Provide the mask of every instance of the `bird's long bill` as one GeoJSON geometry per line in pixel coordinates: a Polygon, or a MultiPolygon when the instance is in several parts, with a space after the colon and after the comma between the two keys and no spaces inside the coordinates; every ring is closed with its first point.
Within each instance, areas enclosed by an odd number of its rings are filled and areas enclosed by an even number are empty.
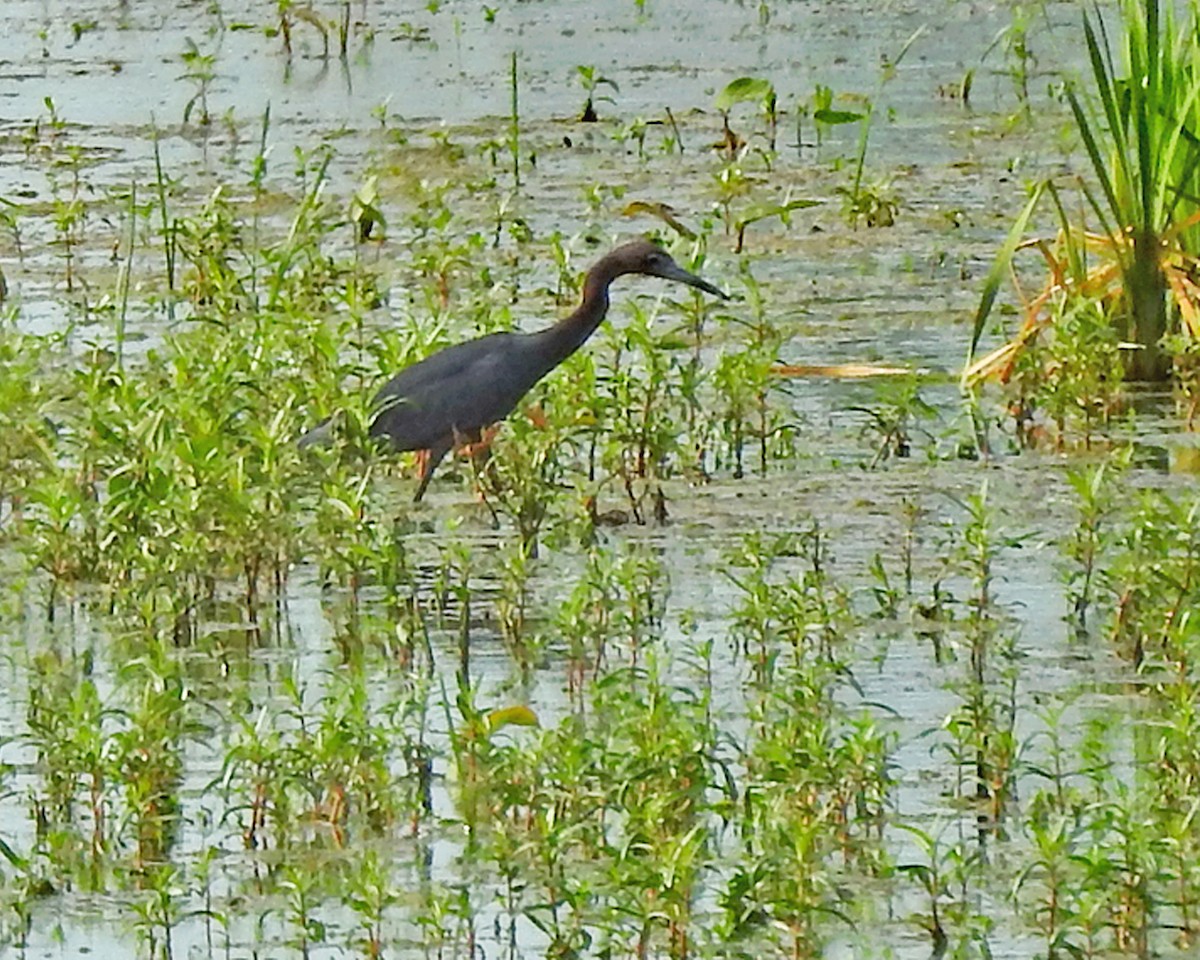
{"type": "Polygon", "coordinates": [[[684,283],[718,297],[722,299],[729,299],[728,295],[714,285],[691,273],[676,264],[672,263],[660,274],[663,278],[684,283]]]}

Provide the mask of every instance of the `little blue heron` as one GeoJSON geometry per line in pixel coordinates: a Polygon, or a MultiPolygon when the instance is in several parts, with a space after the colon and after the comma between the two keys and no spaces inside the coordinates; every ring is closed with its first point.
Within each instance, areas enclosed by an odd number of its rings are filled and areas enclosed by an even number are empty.
{"type": "MultiPolygon", "coordinates": [[[[681,282],[728,300],[723,291],[679,266],[668,253],[644,238],[621,245],[600,259],[585,275],[582,301],[576,311],[548,328],[532,333],[498,332],[450,346],[402,370],[379,390],[372,403],[377,411],[369,427],[369,436],[386,441],[394,451],[427,451],[414,501],[419,503],[439,462],[456,445],[479,444],[483,429],[505,418],[538,381],[579,349],[604,319],[609,305],[608,288],[615,278],[628,274],[643,274],[681,282]]],[[[329,420],[301,436],[300,447],[328,442],[332,434],[329,420]]]]}

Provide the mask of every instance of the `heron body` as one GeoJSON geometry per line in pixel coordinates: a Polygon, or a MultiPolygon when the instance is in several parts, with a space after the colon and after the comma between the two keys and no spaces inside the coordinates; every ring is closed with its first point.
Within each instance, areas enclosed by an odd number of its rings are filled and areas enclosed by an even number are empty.
{"type": "MultiPolygon", "coordinates": [[[[644,238],[622,245],[599,260],[586,275],[581,303],[573,313],[548,328],[532,333],[503,332],[490,334],[446,348],[402,370],[379,390],[372,404],[377,410],[368,432],[397,451],[428,450],[414,500],[420,501],[438,464],[454,446],[479,442],[483,429],[505,418],[537,382],[581,347],[604,319],[609,305],[608,286],[618,277],[633,273],[675,280],[724,298],[724,292],[678,266],[665,251],[644,238]]],[[[300,441],[301,447],[328,441],[330,432],[328,421],[305,434],[300,441]]]]}

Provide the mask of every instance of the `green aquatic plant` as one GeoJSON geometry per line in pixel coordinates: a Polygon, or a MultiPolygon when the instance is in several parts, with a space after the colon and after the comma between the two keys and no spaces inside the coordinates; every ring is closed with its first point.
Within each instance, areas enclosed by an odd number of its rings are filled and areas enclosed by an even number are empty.
{"type": "MultiPolygon", "coordinates": [[[[24,499],[26,487],[37,483],[54,442],[54,433],[47,415],[59,386],[59,374],[54,371],[58,351],[55,340],[31,336],[19,330],[10,316],[0,315],[0,540],[6,539],[16,520],[15,507],[24,499]]],[[[49,567],[70,566],[66,557],[55,555],[59,549],[57,545],[47,543],[49,567]]],[[[60,519],[49,523],[52,530],[62,529],[60,519]]]]}
{"type": "Polygon", "coordinates": [[[600,73],[594,65],[576,65],[575,70],[575,78],[585,95],[585,102],[579,116],[579,121],[589,123],[595,122],[599,119],[595,109],[596,102],[608,103],[616,103],[610,95],[599,93],[600,87],[607,87],[615,93],[620,93],[619,88],[616,82],[600,73]]]}
{"type": "Polygon", "coordinates": [[[1186,665],[1192,660],[1189,610],[1195,601],[1200,574],[1200,538],[1195,525],[1200,513],[1200,502],[1191,497],[1177,498],[1166,493],[1145,491],[1132,500],[1115,520],[1105,543],[1105,556],[1094,579],[1104,586],[1098,602],[1107,613],[1105,631],[1115,650],[1139,669],[1151,662],[1186,665]]]}
{"type": "MultiPolygon", "coordinates": [[[[277,0],[278,26],[278,33],[283,43],[284,51],[289,65],[293,56],[292,30],[295,22],[306,23],[318,32],[322,43],[322,58],[327,60],[329,53],[329,34],[333,25],[320,15],[311,5],[298,3],[297,0],[277,0]]],[[[341,56],[345,58],[348,31],[344,26],[339,29],[341,56]]],[[[349,4],[344,2],[342,23],[345,24],[348,16],[349,4]]]]}
{"type": "Polygon", "coordinates": [[[84,673],[85,663],[64,661],[48,652],[31,662],[39,683],[29,694],[27,723],[29,745],[35,749],[44,789],[32,798],[61,870],[74,872],[80,885],[92,889],[103,888],[109,865],[107,857],[114,840],[110,784],[119,778],[113,747],[114,710],[105,707],[93,679],[84,673]],[[86,796],[90,828],[85,842],[83,831],[76,831],[76,809],[79,796],[86,796]]]}
{"type": "Polygon", "coordinates": [[[670,348],[670,338],[658,335],[654,329],[655,314],[634,303],[629,308],[629,322],[621,328],[611,327],[603,332],[604,353],[594,369],[599,395],[591,406],[595,419],[592,431],[599,464],[624,493],[636,523],[646,523],[651,517],[660,521],[664,518],[658,513],[663,479],[670,475],[678,455],[678,395],[673,387],[679,362],[670,348]]]}
{"type": "Polygon", "coordinates": [[[501,635],[514,661],[524,675],[528,675],[536,663],[537,653],[536,640],[528,635],[528,622],[531,607],[530,586],[532,559],[523,540],[518,540],[503,555],[500,563],[501,571],[501,586],[496,601],[496,611],[501,635]]]}
{"type": "Polygon", "coordinates": [[[1112,475],[1119,475],[1124,457],[1068,472],[1067,478],[1078,500],[1078,523],[1063,549],[1072,563],[1067,573],[1067,598],[1071,605],[1071,617],[1076,634],[1081,638],[1087,636],[1089,609],[1094,606],[1103,588],[1103,562],[1105,548],[1110,538],[1109,527],[1112,523],[1116,506],[1112,475]]]}
{"type": "Polygon", "coordinates": [[[1011,6],[1009,23],[1000,30],[980,59],[981,65],[995,49],[999,48],[1003,53],[1004,71],[1012,83],[1022,117],[1027,121],[1032,118],[1032,106],[1030,96],[1030,82],[1035,75],[1038,63],[1030,38],[1034,17],[1045,15],[1045,4],[1039,0],[1033,3],[1016,3],[1011,6]]]}
{"type": "Polygon", "coordinates": [[[512,162],[513,188],[519,191],[521,187],[521,174],[520,170],[521,158],[518,58],[518,53],[514,50],[511,54],[509,76],[510,98],[510,111],[508,127],[507,145],[512,162]]]}
{"type": "Polygon", "coordinates": [[[316,908],[320,903],[323,879],[320,872],[307,863],[289,862],[283,866],[279,887],[287,899],[287,916],[294,933],[289,944],[299,950],[302,958],[308,960],[311,948],[326,942],[328,938],[328,928],[317,914],[316,908]]]}
{"type": "Polygon", "coordinates": [[[1123,362],[1116,332],[1098,303],[1063,305],[1067,313],[1055,317],[1052,337],[1041,338],[1018,356],[1012,376],[1012,385],[1018,395],[1020,418],[1017,425],[1018,437],[1022,443],[1035,446],[1039,438],[1036,412],[1043,409],[1055,426],[1055,446],[1063,448],[1071,435],[1081,435],[1084,449],[1092,448],[1096,433],[1108,426],[1123,406],[1123,362]]]}
{"type": "Polygon", "coordinates": [[[797,133],[796,140],[798,153],[803,145],[802,129],[801,125],[804,117],[811,112],[818,148],[820,147],[828,131],[834,127],[864,121],[866,114],[860,110],[848,110],[835,107],[835,101],[841,99],[861,102],[861,97],[849,95],[836,96],[832,88],[817,83],[811,96],[797,106],[796,110],[797,122],[797,133]]]}
{"type": "Polygon", "coordinates": [[[1047,958],[1079,955],[1080,949],[1076,942],[1076,892],[1080,878],[1075,853],[1079,836],[1078,827],[1069,815],[1062,814],[1032,820],[1027,824],[1035,854],[1013,882],[1012,895],[1015,900],[1026,888],[1036,884],[1037,894],[1032,909],[1035,924],[1042,930],[1047,958]]]}
{"type": "Polygon", "coordinates": [[[512,419],[487,442],[486,453],[481,453],[472,459],[472,467],[478,487],[486,503],[497,516],[508,519],[516,530],[521,550],[537,558],[539,538],[554,506],[553,492],[563,487],[565,468],[561,444],[567,435],[560,424],[535,412],[536,422],[528,417],[512,419]]]}
{"type": "Polygon", "coordinates": [[[175,954],[173,945],[175,929],[182,918],[181,901],[185,892],[180,885],[177,868],[171,863],[156,864],[149,872],[143,893],[134,903],[135,925],[140,940],[145,943],[148,957],[172,960],[175,954]]]}
{"type": "Polygon", "coordinates": [[[197,116],[197,124],[203,128],[208,127],[212,121],[208,99],[210,90],[217,75],[216,70],[217,56],[215,51],[205,52],[190,38],[185,38],[185,51],[180,56],[180,60],[184,66],[184,73],[179,77],[191,85],[195,91],[185,105],[182,120],[184,125],[188,124],[194,112],[197,116]]]}
{"type": "MultiPolygon", "coordinates": [[[[838,188],[843,197],[843,216],[852,227],[857,227],[860,218],[869,227],[892,226],[900,203],[886,184],[870,184],[864,178],[870,131],[875,116],[876,104],[886,86],[894,77],[899,66],[913,45],[924,34],[925,28],[921,27],[908,38],[894,57],[884,59],[877,91],[875,97],[866,101],[866,108],[859,121],[859,134],[852,178],[850,185],[838,188]]],[[[844,118],[826,116],[822,122],[829,123],[832,118],[844,123],[844,118]]]]}
{"type": "Polygon", "coordinates": [[[896,864],[898,874],[914,879],[928,899],[928,911],[910,918],[930,936],[933,955],[972,956],[991,956],[989,933],[992,928],[986,916],[976,911],[972,890],[984,881],[986,863],[984,851],[968,842],[944,843],[942,837],[944,826],[937,831],[925,831],[912,824],[898,823],[898,827],[913,837],[925,861],[909,861],[896,864]]]}
{"type": "MultiPolygon", "coordinates": [[[[1192,130],[1200,103],[1200,77],[1195,70],[1197,39],[1193,28],[1198,13],[1193,3],[1177,17],[1174,5],[1156,0],[1123,0],[1120,9],[1122,37],[1117,61],[1102,20],[1082,15],[1082,30],[1089,57],[1089,88],[1069,81],[1066,91],[1075,127],[1084,146],[1096,188],[1085,183],[1080,188],[1098,230],[1082,218],[1068,217],[1053,190],[1059,223],[1058,255],[1044,241],[1038,245],[1051,268],[1042,293],[1027,306],[1025,324],[1011,341],[973,364],[965,374],[971,381],[1006,370],[1013,356],[1055,323],[1055,306],[1081,301],[1097,308],[1122,344],[1125,370],[1134,380],[1164,380],[1170,374],[1170,358],[1163,348],[1163,336],[1182,334],[1194,339],[1198,327],[1196,286],[1190,278],[1198,251],[1200,215],[1196,208],[1197,145],[1192,130]]],[[[994,275],[985,286],[972,340],[973,351],[985,326],[1000,278],[994,275]]],[[[1010,240],[996,261],[1005,271],[1015,248],[1010,240]]],[[[1014,224],[1014,234],[1023,234],[1028,211],[1014,224]]],[[[1057,311],[1073,317],[1073,308],[1057,311]]],[[[1032,208],[1041,191],[1029,201],[1032,208]]]]}
{"type": "Polygon", "coordinates": [[[782,661],[766,686],[756,679],[749,716],[753,731],[745,759],[747,813],[741,827],[748,856],[725,895],[726,922],[740,937],[765,936],[780,949],[798,957],[818,953],[825,941],[827,921],[845,918],[835,878],[835,851],[848,861],[870,855],[869,833],[882,821],[882,803],[887,791],[886,759],[889,737],[867,724],[854,729],[837,701],[838,689],[845,680],[837,665],[820,657],[782,661]]]}
{"type": "Polygon", "coordinates": [[[989,485],[985,482],[977,493],[957,503],[964,513],[963,525],[948,525],[941,563],[933,583],[934,602],[915,608],[927,625],[921,632],[933,639],[935,659],[940,665],[955,653],[948,640],[967,653],[963,673],[948,683],[960,700],[942,721],[948,738],[939,743],[937,752],[945,752],[953,764],[956,794],[984,806],[988,828],[1003,831],[1006,811],[1016,788],[1022,744],[1016,734],[1018,715],[1017,685],[1019,676],[1016,644],[1007,612],[998,604],[994,589],[996,565],[1003,554],[1021,544],[1023,538],[1005,534],[998,524],[999,515],[989,499],[989,485]],[[965,580],[968,593],[960,598],[943,590],[943,582],[953,579],[965,580]]]}
{"type": "Polygon", "coordinates": [[[727,84],[715,98],[714,105],[722,117],[727,152],[730,160],[740,151],[739,144],[744,144],[744,140],[730,128],[729,120],[733,107],[740,103],[753,103],[757,105],[767,124],[767,140],[769,155],[774,155],[776,148],[776,136],[778,119],[776,90],[773,84],[765,78],[753,77],[740,77],[727,84]]]}
{"type": "Polygon", "coordinates": [[[369,958],[382,958],[385,943],[383,929],[385,915],[400,899],[400,892],[393,878],[394,864],[389,860],[381,857],[377,851],[368,848],[348,872],[346,901],[358,918],[363,956],[369,958]]]}
{"type": "Polygon", "coordinates": [[[717,201],[721,209],[726,234],[735,234],[738,220],[734,212],[734,206],[736,202],[750,195],[752,188],[751,181],[739,159],[731,159],[713,174],[717,192],[717,201]]]}
{"type": "MultiPolygon", "coordinates": [[[[97,204],[87,198],[95,191],[83,179],[84,170],[94,162],[84,145],[73,137],[69,126],[52,97],[46,96],[42,101],[49,117],[43,122],[40,116],[30,131],[26,143],[26,153],[29,158],[43,163],[52,198],[48,218],[54,229],[54,238],[50,245],[58,251],[63,264],[63,282],[68,293],[81,311],[85,320],[88,314],[88,295],[86,279],[78,275],[80,251],[86,248],[88,237],[87,224],[97,204]]],[[[8,221],[20,248],[14,215],[17,206],[6,200],[8,221]]]]}
{"type": "Polygon", "coordinates": [[[170,900],[164,895],[173,887],[169,878],[160,871],[179,835],[181,823],[179,791],[183,766],[182,755],[185,741],[204,739],[211,731],[193,715],[188,702],[188,687],[179,663],[165,648],[162,637],[149,638],[144,655],[127,663],[122,678],[131,699],[125,726],[113,734],[115,762],[124,790],[125,817],[122,825],[133,834],[120,837],[125,846],[133,845],[131,868],[136,875],[148,877],[157,895],[150,903],[161,925],[169,928],[170,900]]]}
{"type": "Polygon", "coordinates": [[[332,674],[329,688],[319,698],[287,677],[281,692],[288,702],[285,706],[238,717],[232,726],[219,780],[222,790],[239,812],[236,823],[242,845],[251,850],[343,850],[354,836],[387,836],[401,824],[417,825],[424,814],[426,772],[419,761],[419,741],[407,733],[417,705],[409,690],[371,704],[365,685],[365,656],[361,654],[332,674]]]}
{"type": "Polygon", "coordinates": [[[36,911],[40,902],[56,893],[52,879],[56,874],[53,861],[43,843],[27,856],[20,853],[0,836],[0,945],[11,945],[23,952],[28,950],[36,911]]]}
{"type": "Polygon", "coordinates": [[[791,214],[795,211],[819,205],[820,201],[809,199],[792,199],[786,196],[783,202],[752,205],[738,217],[735,223],[736,237],[735,253],[742,254],[745,249],[745,238],[747,229],[757,223],[777,218],[786,229],[791,227],[791,214]]]}
{"type": "Polygon", "coordinates": [[[732,475],[736,480],[745,477],[745,449],[757,439],[760,452],[758,463],[760,475],[765,475],[769,463],[764,451],[769,437],[762,424],[766,411],[766,399],[774,355],[749,350],[722,353],[712,374],[712,379],[722,405],[721,431],[724,449],[728,450],[732,465],[732,475]]]}
{"type": "Polygon", "coordinates": [[[912,429],[923,421],[937,417],[937,410],[920,395],[921,383],[915,376],[896,383],[884,382],[877,391],[879,401],[874,407],[855,407],[849,408],[864,413],[869,417],[869,430],[878,437],[878,444],[867,468],[872,469],[888,459],[901,459],[909,457],[912,451],[912,429]]]}
{"type": "Polygon", "coordinates": [[[818,521],[807,521],[800,529],[770,538],[749,534],[727,554],[725,574],[739,592],[739,602],[733,613],[731,638],[737,641],[741,654],[750,658],[754,683],[764,697],[777,686],[776,672],[788,663],[799,666],[811,663],[839,664],[839,651],[852,618],[847,595],[829,577],[828,542],[818,521]],[[784,572],[785,563],[796,558],[803,561],[802,569],[784,572]]]}
{"type": "MultiPolygon", "coordinates": [[[[262,849],[272,842],[280,848],[286,847],[291,828],[290,806],[287,802],[286,781],[288,770],[288,750],[283,734],[275,727],[273,715],[263,708],[253,716],[238,714],[225,738],[225,752],[222,762],[220,782],[222,790],[229,796],[236,789],[241,791],[241,841],[246,849],[262,849]],[[275,828],[274,835],[269,837],[266,831],[273,819],[275,828]]],[[[294,684],[285,681],[285,690],[290,692],[294,703],[299,698],[294,684]]]]}
{"type": "Polygon", "coordinates": [[[710,419],[719,418],[715,433],[721,440],[718,464],[732,463],[734,476],[739,479],[745,475],[745,449],[752,444],[757,448],[757,467],[760,476],[765,476],[773,459],[786,459],[791,453],[792,428],[783,419],[782,413],[775,401],[775,394],[787,390],[786,381],[776,376],[778,356],[786,336],[768,312],[763,290],[755,276],[749,259],[742,258],[741,276],[747,296],[749,317],[729,317],[726,326],[735,330],[740,342],[736,348],[722,350],[710,375],[716,390],[716,403],[708,401],[710,419]]]}
{"type": "Polygon", "coordinates": [[[691,914],[694,891],[708,856],[709,835],[704,814],[709,802],[708,789],[721,762],[709,705],[703,693],[666,683],[657,651],[647,648],[639,666],[611,670],[593,687],[594,715],[612,718],[598,734],[597,753],[601,774],[608,783],[605,800],[616,822],[622,823],[621,834],[606,852],[607,874],[604,885],[612,925],[608,937],[630,949],[645,951],[662,936],[667,955],[678,958],[689,955],[691,914]]]}
{"type": "MultiPolygon", "coordinates": [[[[64,281],[68,293],[74,293],[78,284],[76,266],[77,250],[84,242],[84,227],[87,216],[87,207],[78,192],[78,177],[72,177],[73,186],[69,194],[62,193],[56,181],[54,207],[54,221],[56,232],[55,244],[60,249],[64,267],[64,281]]],[[[68,156],[78,156],[78,152],[67,147],[68,156]]]]}
{"type": "Polygon", "coordinates": [[[1012,668],[1013,640],[1004,632],[1003,613],[998,607],[994,591],[995,566],[1000,552],[1018,546],[1021,538],[1003,535],[996,527],[997,514],[988,501],[989,486],[985,480],[979,492],[966,499],[967,521],[962,531],[961,562],[971,584],[964,627],[969,648],[969,663],[964,689],[964,706],[953,725],[959,737],[967,737],[975,752],[973,775],[976,796],[989,802],[992,820],[998,823],[1013,788],[1018,745],[1014,735],[1016,720],[1015,684],[1017,672],[1012,668]]]}

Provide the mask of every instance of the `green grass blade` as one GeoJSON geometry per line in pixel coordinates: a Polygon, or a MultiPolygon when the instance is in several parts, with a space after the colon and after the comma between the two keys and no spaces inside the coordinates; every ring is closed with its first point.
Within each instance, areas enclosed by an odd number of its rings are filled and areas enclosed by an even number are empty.
{"type": "Polygon", "coordinates": [[[980,302],[974,320],[972,334],[966,366],[969,367],[988,318],[993,307],[1001,284],[1006,276],[1013,257],[1026,232],[1028,224],[1046,186],[1044,180],[1035,187],[1021,212],[1013,224],[985,280],[980,302]]]}
{"type": "Polygon", "coordinates": [[[1105,208],[1100,199],[1086,181],[1080,180],[1079,188],[1099,221],[1101,231],[1113,240],[1112,249],[1123,275],[1127,275],[1132,266],[1132,249],[1130,245],[1121,241],[1121,237],[1124,232],[1123,226],[1117,225],[1107,216],[1105,208]]]}
{"type": "Polygon", "coordinates": [[[1171,195],[1163,212],[1163,223],[1170,223],[1186,218],[1188,214],[1178,212],[1180,202],[1186,202],[1194,209],[1197,205],[1196,195],[1187,189],[1187,181],[1196,179],[1196,171],[1200,164],[1200,141],[1188,125],[1188,117],[1200,101],[1200,72],[1191,81],[1162,152],[1162,166],[1165,171],[1183,171],[1178,177],[1168,177],[1164,189],[1171,195]]]}
{"type": "Polygon", "coordinates": [[[1130,83],[1131,108],[1134,115],[1138,148],[1138,174],[1140,183],[1141,205],[1139,225],[1144,236],[1157,231],[1154,220],[1156,187],[1164,185],[1155,168],[1158,155],[1152,142],[1151,113],[1153,106],[1158,103],[1160,62],[1159,51],[1158,0],[1150,0],[1146,5],[1146,28],[1143,37],[1131,30],[1129,39],[1131,72],[1130,83]],[[1144,63],[1137,70],[1134,54],[1144,52],[1144,63]],[[1144,51],[1135,48],[1138,38],[1143,42],[1144,51]]]}
{"type": "MultiPolygon", "coordinates": [[[[1083,20],[1087,48],[1100,103],[1114,148],[1114,157],[1123,183],[1129,184],[1129,150],[1121,108],[1120,93],[1116,84],[1106,36],[1102,46],[1088,17],[1085,12],[1083,20]]],[[[1093,122],[1074,88],[1068,87],[1067,93],[1080,134],[1083,139],[1095,172],[1100,181],[1114,217],[1122,221],[1116,188],[1108,171],[1108,164],[1099,149],[1093,122]]]]}
{"type": "Polygon", "coordinates": [[[1075,90],[1068,86],[1067,91],[1068,100],[1081,138],[1108,205],[1111,216],[1119,221],[1124,219],[1121,215],[1121,206],[1118,200],[1115,187],[1110,176],[1107,165],[1098,145],[1089,117],[1075,90]]]}
{"type": "Polygon", "coordinates": [[[1077,232],[1072,228],[1072,223],[1064,205],[1059,191],[1052,181],[1047,181],[1046,188],[1052,202],[1064,241],[1068,275],[1076,283],[1082,283],[1087,274],[1087,253],[1086,242],[1076,242],[1077,232]]]}

